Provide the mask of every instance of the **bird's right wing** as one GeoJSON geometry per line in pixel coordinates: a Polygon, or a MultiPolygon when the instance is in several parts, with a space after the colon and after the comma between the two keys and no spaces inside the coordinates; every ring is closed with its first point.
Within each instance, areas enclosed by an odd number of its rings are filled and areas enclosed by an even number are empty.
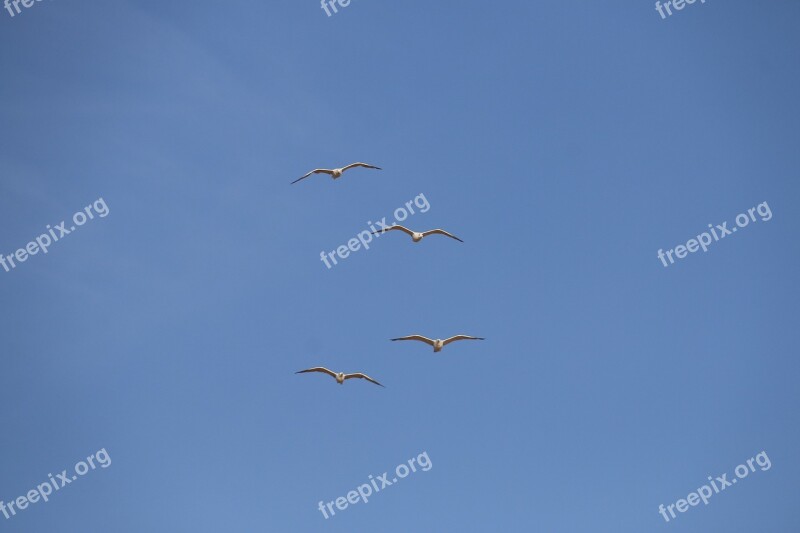
{"type": "Polygon", "coordinates": [[[415,340],[424,342],[432,346],[434,345],[434,341],[426,337],[419,335],[412,335],[404,337],[391,339],[392,341],[415,340]]]}
{"type": "Polygon", "coordinates": [[[333,174],[332,170],[326,169],[316,169],[311,171],[305,175],[299,178],[291,183],[292,184],[296,183],[312,175],[313,174],[320,173],[333,174]]]}
{"type": "Polygon", "coordinates": [[[409,235],[413,235],[413,232],[407,228],[403,226],[398,224],[393,225],[372,233],[375,234],[381,234],[387,232],[391,230],[399,230],[404,232],[409,235]]]}
{"type": "Polygon", "coordinates": [[[314,367],[304,370],[303,370],[296,372],[296,374],[305,373],[315,372],[319,372],[327,374],[333,377],[336,377],[336,373],[326,368],[322,367],[314,367]]]}

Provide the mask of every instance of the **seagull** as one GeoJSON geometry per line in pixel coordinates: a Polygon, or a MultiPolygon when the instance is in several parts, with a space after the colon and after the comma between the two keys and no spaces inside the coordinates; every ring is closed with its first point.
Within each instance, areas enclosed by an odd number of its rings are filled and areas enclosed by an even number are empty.
{"type": "Polygon", "coordinates": [[[393,230],[399,230],[404,232],[411,236],[414,243],[421,241],[426,236],[434,234],[441,234],[463,243],[464,241],[448,232],[442,229],[435,229],[423,232],[415,232],[399,224],[395,224],[391,226],[372,233],[375,234],[381,234],[393,230]]]}
{"type": "Polygon", "coordinates": [[[434,352],[440,352],[443,348],[443,347],[452,342],[460,340],[486,340],[482,338],[465,335],[457,335],[444,340],[438,339],[430,339],[421,335],[412,335],[404,337],[392,339],[390,340],[394,341],[415,340],[424,342],[434,347],[434,352]]]}
{"type": "Polygon", "coordinates": [[[356,167],[362,167],[372,169],[382,170],[381,168],[361,162],[356,162],[341,168],[331,169],[315,169],[298,179],[292,182],[292,184],[296,183],[314,174],[322,173],[331,175],[334,180],[340,178],[346,170],[356,167]]]}
{"type": "Polygon", "coordinates": [[[385,387],[377,381],[362,373],[355,373],[347,374],[340,372],[335,372],[323,367],[316,367],[296,372],[296,374],[315,372],[319,372],[327,374],[335,378],[338,384],[343,384],[346,379],[357,378],[366,379],[366,380],[382,387],[385,387]]]}

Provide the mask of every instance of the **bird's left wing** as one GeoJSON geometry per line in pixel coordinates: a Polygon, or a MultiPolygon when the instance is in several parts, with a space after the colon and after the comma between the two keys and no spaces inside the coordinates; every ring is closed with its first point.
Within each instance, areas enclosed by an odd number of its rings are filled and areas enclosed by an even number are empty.
{"type": "Polygon", "coordinates": [[[357,162],[346,166],[342,168],[343,172],[352,168],[357,167],[362,167],[372,169],[382,170],[382,168],[372,165],[361,162],[357,162]]]}
{"type": "Polygon", "coordinates": [[[366,375],[367,374],[359,373],[354,373],[352,374],[347,374],[344,379],[356,378],[365,379],[375,384],[385,388],[382,384],[366,375]]]}
{"type": "Polygon", "coordinates": [[[461,335],[457,335],[443,341],[443,345],[446,345],[453,342],[460,340],[485,340],[484,338],[474,337],[475,336],[461,335]]]}
{"type": "Polygon", "coordinates": [[[451,238],[463,243],[464,241],[452,234],[442,229],[433,229],[435,230],[430,230],[423,233],[423,236],[427,236],[433,234],[439,234],[444,235],[451,238]]]}

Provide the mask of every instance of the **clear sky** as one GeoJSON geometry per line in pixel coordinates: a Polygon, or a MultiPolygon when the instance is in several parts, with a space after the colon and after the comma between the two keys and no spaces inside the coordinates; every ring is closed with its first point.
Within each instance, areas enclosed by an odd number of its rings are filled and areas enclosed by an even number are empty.
{"type": "Polygon", "coordinates": [[[0,531],[385,532],[793,532],[800,529],[796,498],[800,470],[798,414],[798,266],[800,4],[795,1],[706,0],[662,19],[650,1],[354,1],[328,18],[317,0],[74,1],[44,0],[14,16],[0,10],[0,253],[8,256],[101,197],[109,209],[8,272],[0,269],[0,500],[10,502],[102,448],[113,460],[0,523],[0,531]],[[327,270],[319,253],[333,250],[422,193],[431,208],[406,220],[413,229],[447,228],[466,242],[433,236],[416,245],[399,232],[380,237],[327,270]],[[658,511],[764,450],[772,463],[667,523],[658,511]],[[773,214],[665,268],[657,256],[763,202],[773,214]],[[336,499],[425,451],[432,465],[326,519],[317,504],[336,499]],[[336,182],[322,175],[289,185],[311,168],[341,166],[356,160],[380,165],[384,171],[353,170],[336,182]],[[388,340],[414,333],[440,338],[464,332],[487,340],[454,343],[435,355],[426,344],[388,340]],[[387,388],[353,379],[340,386],[328,376],[294,372],[315,365],[371,375],[387,388]]]}

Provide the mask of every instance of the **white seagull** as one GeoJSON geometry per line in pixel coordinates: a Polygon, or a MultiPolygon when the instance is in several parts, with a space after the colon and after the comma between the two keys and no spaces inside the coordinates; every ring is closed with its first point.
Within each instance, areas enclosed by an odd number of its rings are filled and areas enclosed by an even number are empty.
{"type": "Polygon", "coordinates": [[[356,167],[362,167],[372,169],[382,170],[381,168],[361,162],[356,162],[341,168],[331,169],[315,169],[298,179],[292,182],[292,184],[296,183],[314,174],[318,174],[322,173],[331,175],[334,180],[340,178],[346,170],[356,167]]]}
{"type": "Polygon", "coordinates": [[[340,372],[335,372],[323,367],[315,367],[296,372],[296,374],[315,372],[319,372],[327,374],[335,378],[338,384],[343,384],[346,379],[355,378],[366,379],[366,380],[382,387],[385,387],[377,381],[362,373],[355,373],[347,374],[340,372]]]}
{"type": "Polygon", "coordinates": [[[432,339],[419,335],[412,335],[404,337],[392,339],[390,340],[394,341],[415,340],[424,342],[434,347],[434,352],[439,352],[448,344],[460,340],[486,340],[482,338],[465,335],[457,335],[444,340],[438,339],[432,339]]]}
{"type": "Polygon", "coordinates": [[[372,233],[375,234],[381,234],[393,230],[399,230],[404,232],[411,236],[414,243],[421,241],[423,238],[433,234],[441,234],[463,243],[464,241],[450,233],[442,229],[435,229],[423,232],[415,232],[399,224],[395,224],[391,226],[372,233]]]}

